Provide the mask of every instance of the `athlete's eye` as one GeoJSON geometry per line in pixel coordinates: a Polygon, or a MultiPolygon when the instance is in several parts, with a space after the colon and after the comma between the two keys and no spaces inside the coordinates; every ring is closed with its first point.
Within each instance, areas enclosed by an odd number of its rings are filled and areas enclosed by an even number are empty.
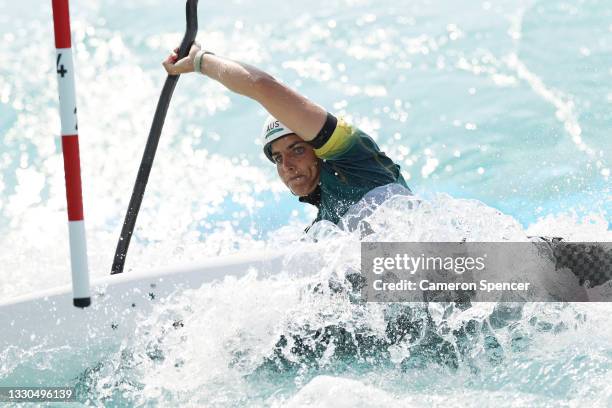
{"type": "Polygon", "coordinates": [[[280,155],[276,155],[272,157],[274,158],[273,159],[274,163],[279,164],[283,163],[282,162],[282,156],[280,155]]]}
{"type": "Polygon", "coordinates": [[[305,149],[303,146],[295,146],[293,150],[294,153],[300,155],[304,153],[305,149]]]}

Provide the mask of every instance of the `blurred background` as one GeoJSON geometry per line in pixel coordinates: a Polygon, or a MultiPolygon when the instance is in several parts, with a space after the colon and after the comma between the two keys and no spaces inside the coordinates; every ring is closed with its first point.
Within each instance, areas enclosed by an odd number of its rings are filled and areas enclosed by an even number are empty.
{"type": "MultiPolygon", "coordinates": [[[[515,218],[523,227],[544,226],[535,232],[568,236],[580,224],[595,224],[600,231],[609,232],[612,101],[612,7],[608,1],[383,1],[345,0],[294,2],[232,0],[220,3],[199,2],[199,40],[206,49],[260,67],[336,114],[342,114],[375,138],[387,154],[398,163],[413,192],[426,198],[438,193],[478,200],[515,218]]],[[[301,204],[284,189],[257,141],[266,112],[253,101],[231,93],[208,78],[194,74],[181,76],[173,97],[125,268],[158,266],[263,246],[289,225],[296,236],[315,216],[315,208],[301,204]]],[[[71,9],[85,213],[93,275],[107,274],[165,75],[161,62],[180,41],[185,29],[184,1],[73,1],[71,9]]],[[[0,297],[55,283],[68,283],[68,248],[54,45],[50,2],[0,2],[0,264],[6,279],[0,285],[0,297]]]]}
{"type": "MultiPolygon", "coordinates": [[[[608,0],[406,1],[391,0],[199,1],[199,40],[207,50],[260,67],[338,115],[343,115],[372,136],[399,165],[413,192],[426,200],[416,213],[390,207],[375,214],[376,240],[520,240],[531,234],[561,236],[571,240],[612,241],[610,178],[612,142],[612,4],[608,0]]],[[[299,245],[278,276],[263,279],[254,273],[175,294],[142,319],[133,336],[105,350],[46,349],[44,338],[35,348],[0,350],[0,383],[7,385],[74,385],[85,404],[99,406],[213,406],[332,407],[433,406],[492,407],[612,406],[610,303],[530,303],[519,306],[481,302],[465,310],[438,303],[403,305],[353,302],[343,291],[343,273],[359,264],[359,239],[321,227],[318,245],[299,245]],[[412,340],[387,346],[394,322],[410,322],[412,340]],[[75,376],[72,362],[87,352],[101,361],[75,376]],[[295,276],[292,271],[309,269],[315,276],[295,276]],[[456,359],[454,368],[439,361],[456,359]]],[[[126,264],[126,273],[247,251],[291,247],[317,213],[288,193],[256,143],[266,114],[255,102],[233,94],[204,76],[182,75],[174,93],[126,264]]],[[[165,74],[160,62],[179,44],[185,29],[184,2],[155,0],[71,2],[84,205],[92,278],[107,276],[165,74]]],[[[70,282],[68,234],[51,9],[51,2],[0,1],[0,294],[1,300],[70,282]]]]}

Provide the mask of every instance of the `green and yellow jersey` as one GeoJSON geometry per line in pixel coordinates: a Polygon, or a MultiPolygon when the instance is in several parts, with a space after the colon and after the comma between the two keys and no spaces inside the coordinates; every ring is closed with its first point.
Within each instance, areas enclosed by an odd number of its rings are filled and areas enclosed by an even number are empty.
{"type": "Polygon", "coordinates": [[[300,201],[310,203],[318,207],[318,214],[314,222],[325,220],[338,224],[342,216],[346,214],[350,207],[357,203],[369,192],[375,188],[393,183],[403,186],[410,193],[407,185],[400,172],[400,166],[396,164],[382,152],[372,138],[359,129],[348,124],[343,120],[328,113],[325,124],[315,139],[309,142],[313,146],[316,156],[321,159],[321,167],[319,187],[307,197],[300,197],[300,201]]]}

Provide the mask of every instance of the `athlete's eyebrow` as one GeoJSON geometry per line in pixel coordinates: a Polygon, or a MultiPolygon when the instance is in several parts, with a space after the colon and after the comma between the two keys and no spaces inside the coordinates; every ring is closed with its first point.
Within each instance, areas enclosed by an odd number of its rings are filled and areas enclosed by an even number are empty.
{"type": "Polygon", "coordinates": [[[301,140],[299,141],[297,141],[288,146],[287,149],[291,149],[297,145],[300,144],[306,143],[305,141],[301,140]]]}
{"type": "MultiPolygon", "coordinates": [[[[289,150],[299,144],[303,144],[308,143],[302,140],[298,140],[300,141],[296,141],[288,146],[285,150],[289,150]]],[[[278,151],[271,151],[271,155],[273,158],[276,154],[277,155],[281,153],[278,151]]]]}

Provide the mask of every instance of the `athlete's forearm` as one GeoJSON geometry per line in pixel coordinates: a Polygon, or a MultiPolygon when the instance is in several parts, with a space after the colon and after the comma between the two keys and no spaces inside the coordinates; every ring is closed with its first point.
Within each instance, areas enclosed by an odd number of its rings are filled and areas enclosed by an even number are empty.
{"type": "Polygon", "coordinates": [[[323,126],[327,116],[327,111],[296,91],[278,81],[270,75],[253,66],[209,53],[203,54],[199,45],[193,44],[188,56],[178,60],[178,47],[162,63],[169,75],[177,75],[194,71],[195,67],[199,64],[201,73],[219,82],[233,92],[252,98],[258,102],[273,116],[295,132],[298,136],[308,141],[314,139],[323,126]]]}
{"type": "Polygon", "coordinates": [[[205,54],[202,58],[201,70],[203,74],[219,82],[231,91],[259,101],[259,84],[264,80],[274,80],[270,75],[259,69],[250,65],[212,54],[205,54]]]}
{"type": "Polygon", "coordinates": [[[312,140],[322,127],[326,117],[326,111],[292,89],[286,86],[267,73],[251,65],[211,54],[203,54],[201,68],[202,73],[219,82],[232,91],[251,98],[257,101],[271,114],[292,129],[305,140],[312,140]]]}

